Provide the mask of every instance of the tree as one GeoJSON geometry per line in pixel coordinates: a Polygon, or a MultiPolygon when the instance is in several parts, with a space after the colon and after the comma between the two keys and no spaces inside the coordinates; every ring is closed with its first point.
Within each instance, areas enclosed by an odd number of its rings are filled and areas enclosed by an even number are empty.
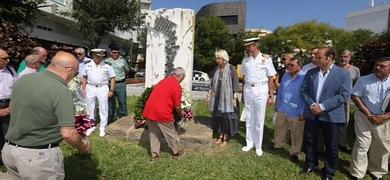
{"type": "Polygon", "coordinates": [[[19,29],[23,27],[30,26],[36,18],[39,13],[39,5],[46,1],[44,0],[2,0],[0,3],[0,48],[8,52],[10,56],[11,64],[16,67],[19,63],[25,56],[31,52],[32,47],[39,45],[26,33],[22,33],[19,29]]]}
{"type": "Polygon", "coordinates": [[[232,49],[231,37],[228,30],[225,25],[223,21],[218,17],[203,17],[198,23],[196,27],[195,38],[194,63],[194,69],[210,72],[215,64],[215,54],[216,49],[223,49],[228,51],[232,49]]]}
{"type": "Polygon", "coordinates": [[[371,73],[374,64],[373,61],[378,58],[381,57],[387,56],[388,58],[390,55],[390,31],[386,31],[388,32],[383,33],[379,36],[376,37],[374,41],[366,43],[360,46],[355,49],[355,53],[353,59],[352,59],[355,66],[359,67],[362,75],[365,75],[371,73]]]}
{"type": "Polygon", "coordinates": [[[102,39],[107,37],[110,33],[114,33],[116,30],[121,31],[137,30],[143,22],[144,16],[140,11],[140,6],[139,1],[135,0],[114,0],[116,1],[108,0],[73,0],[73,10],[67,13],[76,20],[76,27],[84,36],[88,41],[87,47],[94,48],[98,46],[102,40],[102,39]]]}
{"type": "Polygon", "coordinates": [[[307,21],[305,22],[299,23],[286,27],[278,27],[273,34],[266,36],[261,39],[262,49],[263,52],[273,55],[273,57],[280,57],[281,54],[287,52],[292,52],[306,60],[310,57],[310,50],[315,47],[332,46],[335,51],[338,52],[345,49],[348,49],[352,51],[363,44],[371,42],[375,39],[375,34],[367,30],[358,30],[351,32],[338,28],[337,28],[325,23],[321,23],[314,21],[307,21]]]}
{"type": "Polygon", "coordinates": [[[37,16],[39,9],[38,10],[39,5],[46,1],[44,0],[4,0],[0,1],[0,23],[8,22],[6,23],[9,24],[16,26],[20,26],[31,25],[33,21],[37,16]]]}

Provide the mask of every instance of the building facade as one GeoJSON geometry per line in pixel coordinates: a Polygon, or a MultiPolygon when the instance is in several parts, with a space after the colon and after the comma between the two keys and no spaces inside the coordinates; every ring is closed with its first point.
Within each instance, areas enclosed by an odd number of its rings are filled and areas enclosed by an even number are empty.
{"type": "Polygon", "coordinates": [[[364,9],[351,12],[347,15],[346,29],[351,31],[359,29],[367,29],[372,31],[376,33],[381,33],[389,30],[390,28],[390,5],[388,2],[387,4],[377,5],[364,9]]]}
{"type": "MultiPolygon", "coordinates": [[[[82,34],[77,31],[74,27],[74,20],[68,17],[61,15],[60,12],[69,12],[72,8],[72,4],[73,0],[46,0],[45,4],[40,6],[40,10],[42,11],[42,15],[39,16],[35,22],[33,27],[28,27],[30,28],[24,30],[29,33],[31,37],[40,40],[46,44],[52,44],[53,48],[61,46],[60,50],[65,50],[68,48],[80,46],[86,46],[87,43],[82,34]]],[[[116,42],[120,43],[131,40],[129,41],[137,42],[137,32],[119,32],[119,31],[112,34],[110,38],[116,42]]],[[[151,0],[140,0],[142,13],[147,13],[151,8],[151,0]]],[[[102,48],[106,48],[110,42],[103,42],[98,46],[102,48]]],[[[45,47],[50,49],[52,47],[45,47]]]]}
{"type": "Polygon", "coordinates": [[[242,1],[223,2],[219,3],[214,3],[208,4],[204,6],[200,9],[196,15],[196,21],[198,21],[203,17],[217,16],[218,17],[222,19],[229,30],[230,34],[237,34],[245,31],[246,15],[246,1],[244,0],[240,0],[242,1]]]}

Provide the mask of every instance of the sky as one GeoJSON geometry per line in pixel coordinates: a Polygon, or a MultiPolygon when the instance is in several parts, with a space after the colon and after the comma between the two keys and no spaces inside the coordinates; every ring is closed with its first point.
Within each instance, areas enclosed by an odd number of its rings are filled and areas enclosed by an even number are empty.
{"type": "MultiPolygon", "coordinates": [[[[246,28],[264,28],[272,31],[279,26],[287,26],[308,20],[316,20],[319,22],[324,22],[340,28],[345,28],[347,14],[352,11],[364,9],[370,6],[372,0],[247,0],[246,28]]],[[[152,9],[167,8],[189,8],[198,11],[203,6],[210,3],[219,2],[228,2],[233,0],[152,0],[152,9]]],[[[383,3],[386,0],[376,0],[377,4],[383,3]]]]}

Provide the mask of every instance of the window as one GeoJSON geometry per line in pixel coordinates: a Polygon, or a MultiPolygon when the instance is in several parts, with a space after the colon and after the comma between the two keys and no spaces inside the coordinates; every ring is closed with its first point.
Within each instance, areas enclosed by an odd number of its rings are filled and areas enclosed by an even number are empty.
{"type": "Polygon", "coordinates": [[[236,15],[232,15],[228,16],[219,16],[225,23],[227,25],[234,25],[238,24],[238,16],[236,15]]]}

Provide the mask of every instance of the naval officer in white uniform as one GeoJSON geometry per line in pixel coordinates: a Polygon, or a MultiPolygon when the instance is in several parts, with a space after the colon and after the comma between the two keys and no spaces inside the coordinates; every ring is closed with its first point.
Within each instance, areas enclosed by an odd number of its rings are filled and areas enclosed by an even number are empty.
{"type": "Polygon", "coordinates": [[[263,152],[262,150],[263,132],[264,123],[266,108],[267,105],[272,105],[274,101],[274,83],[272,78],[276,73],[271,57],[268,55],[261,53],[259,49],[259,38],[244,39],[246,51],[248,52],[248,56],[243,59],[242,66],[242,73],[244,76],[244,83],[243,88],[246,117],[246,146],[242,148],[242,151],[247,152],[255,147],[257,156],[262,156],[263,152]]]}
{"type": "Polygon", "coordinates": [[[85,63],[83,75],[82,86],[84,94],[86,94],[87,102],[87,109],[89,113],[89,118],[95,120],[95,98],[97,98],[99,105],[100,125],[99,132],[99,136],[101,137],[105,136],[105,129],[107,125],[108,120],[108,98],[112,96],[114,92],[115,82],[115,74],[113,69],[109,63],[103,61],[105,54],[105,49],[92,49],[93,59],[92,61],[86,61],[85,63]],[[107,85],[110,83],[110,86],[107,85]]]}

